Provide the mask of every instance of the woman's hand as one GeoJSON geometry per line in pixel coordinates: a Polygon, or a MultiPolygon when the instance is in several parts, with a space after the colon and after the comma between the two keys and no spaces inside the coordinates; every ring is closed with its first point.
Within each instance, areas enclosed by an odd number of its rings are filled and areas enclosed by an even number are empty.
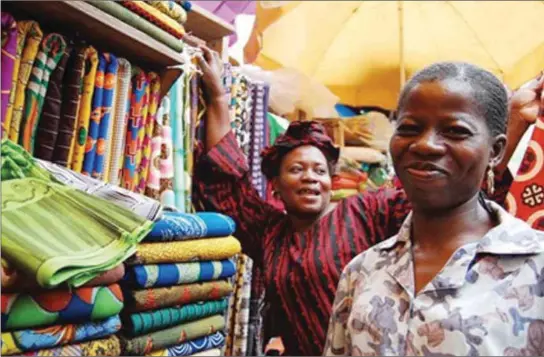
{"type": "Polygon", "coordinates": [[[213,103],[217,99],[222,98],[225,94],[225,90],[222,81],[222,75],[224,66],[218,53],[205,46],[198,47],[202,50],[203,54],[197,56],[199,66],[202,73],[203,90],[204,90],[206,100],[208,105],[213,103]]]}
{"type": "Polygon", "coordinates": [[[531,81],[513,93],[510,99],[510,119],[513,120],[519,121],[528,126],[531,124],[535,123],[538,116],[541,105],[541,98],[543,90],[544,80],[544,73],[539,78],[531,81]]]}

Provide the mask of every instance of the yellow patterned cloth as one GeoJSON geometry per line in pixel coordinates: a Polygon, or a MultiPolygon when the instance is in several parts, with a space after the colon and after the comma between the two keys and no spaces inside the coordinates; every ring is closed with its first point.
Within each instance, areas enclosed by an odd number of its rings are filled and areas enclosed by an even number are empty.
{"type": "Polygon", "coordinates": [[[187,12],[178,4],[174,1],[162,1],[150,0],[146,1],[146,2],[171,18],[179,22],[180,24],[184,24],[187,20],[187,12]]]}
{"type": "Polygon", "coordinates": [[[81,174],[82,169],[86,142],[91,113],[92,101],[98,64],[98,53],[94,47],[90,46],[85,51],[85,65],[83,83],[83,87],[79,110],[76,125],[76,134],[72,140],[71,150],[69,155],[70,169],[81,174]]]}
{"type": "Polygon", "coordinates": [[[23,113],[23,108],[25,101],[25,92],[30,76],[33,65],[38,52],[40,43],[43,37],[43,33],[38,23],[34,21],[18,21],[17,26],[18,33],[17,40],[17,51],[13,74],[13,83],[5,118],[4,126],[6,135],[14,142],[18,142],[19,138],[19,134],[23,113]]]}
{"type": "Polygon", "coordinates": [[[96,340],[92,341],[55,348],[35,351],[25,353],[26,356],[101,356],[121,356],[121,348],[119,339],[114,334],[108,338],[96,340]]]}
{"type": "Polygon", "coordinates": [[[225,238],[213,238],[197,240],[182,241],[162,243],[143,243],[138,245],[136,254],[125,263],[130,264],[147,264],[170,263],[178,263],[194,261],[201,261],[220,260],[230,258],[241,252],[241,247],[240,242],[235,238],[230,236],[225,238]]]}

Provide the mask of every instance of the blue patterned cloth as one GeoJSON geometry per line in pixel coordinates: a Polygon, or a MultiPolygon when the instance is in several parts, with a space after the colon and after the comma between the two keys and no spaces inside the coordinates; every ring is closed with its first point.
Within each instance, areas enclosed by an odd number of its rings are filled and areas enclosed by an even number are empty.
{"type": "Polygon", "coordinates": [[[174,212],[164,212],[163,218],[155,223],[153,228],[144,241],[170,241],[185,240],[197,238],[212,237],[222,237],[232,235],[235,230],[235,222],[229,217],[218,213],[206,212],[202,212],[193,214],[174,212]]]}
{"type": "Polygon", "coordinates": [[[144,265],[133,266],[128,268],[124,278],[125,282],[129,283],[142,288],[156,287],[160,287],[223,279],[231,277],[236,273],[236,264],[230,260],[216,261],[196,262],[172,264],[144,265]]]}
{"type": "Polygon", "coordinates": [[[169,356],[188,356],[200,352],[222,347],[225,342],[225,338],[221,332],[216,332],[216,333],[193,340],[152,353],[152,355],[169,356]]]}

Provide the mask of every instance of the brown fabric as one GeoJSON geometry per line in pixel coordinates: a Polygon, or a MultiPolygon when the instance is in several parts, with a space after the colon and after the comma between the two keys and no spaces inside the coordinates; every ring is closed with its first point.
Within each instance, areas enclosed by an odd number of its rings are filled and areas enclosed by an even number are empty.
{"type": "Polygon", "coordinates": [[[54,163],[67,167],[72,141],[75,134],[75,130],[76,120],[79,108],[81,93],[83,74],[85,63],[85,47],[78,47],[70,57],[67,65],[65,78],[64,79],[63,98],[57,138],[52,159],[54,163]]]}
{"type": "Polygon", "coordinates": [[[71,47],[67,46],[60,60],[58,65],[52,74],[44,101],[41,117],[38,125],[34,153],[35,157],[48,161],[52,160],[59,127],[62,102],[63,86],[63,82],[66,66],[71,54],[71,47]]]}

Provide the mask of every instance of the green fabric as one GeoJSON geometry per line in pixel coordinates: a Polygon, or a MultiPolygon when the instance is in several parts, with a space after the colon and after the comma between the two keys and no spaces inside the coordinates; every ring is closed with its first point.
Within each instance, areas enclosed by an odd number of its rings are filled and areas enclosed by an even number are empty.
{"type": "Polygon", "coordinates": [[[277,116],[267,111],[267,118],[269,130],[269,141],[270,145],[273,145],[278,137],[286,131],[289,123],[286,119],[277,116]]]}
{"type": "Polygon", "coordinates": [[[121,338],[122,351],[123,355],[145,355],[155,350],[172,346],[184,342],[215,333],[225,327],[225,318],[220,315],[216,315],[210,317],[180,325],[131,339],[121,338]]]}
{"type": "Polygon", "coordinates": [[[222,300],[202,302],[175,307],[146,312],[132,314],[123,319],[123,324],[124,332],[130,335],[139,335],[162,329],[185,322],[200,319],[204,317],[210,316],[224,312],[228,306],[227,298],[222,300]]]}
{"type": "Polygon", "coordinates": [[[184,46],[183,42],[150,22],[122,6],[114,1],[87,1],[92,5],[98,8],[116,18],[136,28],[176,51],[181,52],[184,46]]]}
{"type": "Polygon", "coordinates": [[[42,287],[50,288],[66,282],[71,286],[78,287],[91,280],[101,273],[113,268],[135,253],[137,243],[141,241],[151,229],[152,223],[126,209],[78,190],[56,183],[46,171],[38,168],[34,160],[23,152],[22,148],[8,141],[2,141],[2,256],[29,275],[33,275],[42,287]]]}

